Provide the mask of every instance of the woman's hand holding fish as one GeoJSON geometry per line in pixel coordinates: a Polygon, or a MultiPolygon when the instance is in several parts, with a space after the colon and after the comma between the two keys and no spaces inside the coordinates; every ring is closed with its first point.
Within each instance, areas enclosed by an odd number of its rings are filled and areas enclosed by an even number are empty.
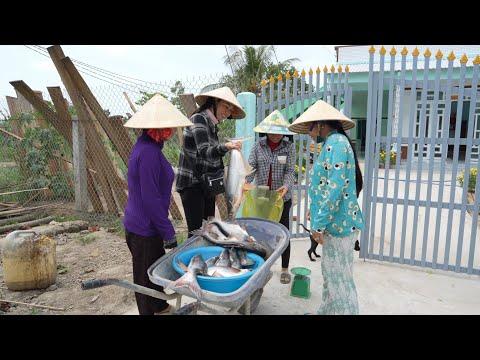
{"type": "Polygon", "coordinates": [[[242,146],[242,143],[237,141],[233,141],[225,143],[225,147],[230,151],[231,150],[237,149],[235,150],[241,150],[242,146]]]}
{"type": "Polygon", "coordinates": [[[280,196],[283,198],[287,192],[288,191],[288,187],[284,185],[284,186],[281,187],[276,190],[278,193],[279,191],[280,196]]]}

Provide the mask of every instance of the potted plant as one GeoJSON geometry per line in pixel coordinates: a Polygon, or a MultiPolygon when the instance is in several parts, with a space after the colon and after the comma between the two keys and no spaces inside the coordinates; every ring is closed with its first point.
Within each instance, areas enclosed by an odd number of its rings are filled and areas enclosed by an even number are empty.
{"type": "MultiPolygon", "coordinates": [[[[387,156],[387,152],[383,149],[380,151],[379,158],[379,167],[381,168],[385,168],[386,160],[387,156]]],[[[396,159],[397,155],[395,151],[394,150],[390,150],[389,154],[390,158],[390,162],[389,167],[391,168],[395,167],[396,163],[396,159]]]]}

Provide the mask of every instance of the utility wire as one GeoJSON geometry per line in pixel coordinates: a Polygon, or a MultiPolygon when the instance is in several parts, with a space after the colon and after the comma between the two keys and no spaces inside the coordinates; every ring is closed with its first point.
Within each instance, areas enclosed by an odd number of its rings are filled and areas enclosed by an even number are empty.
{"type": "MultiPolygon", "coordinates": [[[[75,59],[71,58],[72,62],[77,63],[75,64],[80,64],[106,74],[108,74],[115,77],[119,77],[126,81],[136,84],[138,84],[138,82],[143,83],[141,84],[146,83],[159,86],[168,86],[168,84],[162,83],[158,83],[139,79],[120,74],[101,68],[91,65],[75,59]],[[126,80],[126,79],[130,79],[130,80],[126,80]],[[133,81],[129,81],[131,80],[135,80],[133,81]]],[[[39,50],[43,51],[48,54],[48,50],[40,46],[36,45],[35,45],[39,50]]]]}

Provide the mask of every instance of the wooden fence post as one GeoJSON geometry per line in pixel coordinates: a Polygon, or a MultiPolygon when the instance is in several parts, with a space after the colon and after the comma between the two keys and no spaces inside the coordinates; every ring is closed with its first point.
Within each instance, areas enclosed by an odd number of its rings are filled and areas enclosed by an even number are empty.
{"type": "Polygon", "coordinates": [[[74,116],[72,119],[72,139],[73,143],[72,147],[73,155],[75,187],[75,209],[78,211],[88,211],[87,185],[86,152],[85,139],[85,131],[81,123],[79,122],[78,117],[74,116]]]}

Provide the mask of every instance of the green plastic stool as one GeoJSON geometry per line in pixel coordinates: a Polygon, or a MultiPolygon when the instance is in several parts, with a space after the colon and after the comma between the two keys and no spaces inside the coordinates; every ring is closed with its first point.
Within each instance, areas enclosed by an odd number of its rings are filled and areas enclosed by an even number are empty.
{"type": "Polygon", "coordinates": [[[312,272],[307,268],[299,267],[291,268],[291,272],[295,275],[292,284],[291,291],[290,295],[294,297],[298,297],[306,299],[309,299],[311,295],[310,288],[310,279],[308,276],[312,272]]]}

